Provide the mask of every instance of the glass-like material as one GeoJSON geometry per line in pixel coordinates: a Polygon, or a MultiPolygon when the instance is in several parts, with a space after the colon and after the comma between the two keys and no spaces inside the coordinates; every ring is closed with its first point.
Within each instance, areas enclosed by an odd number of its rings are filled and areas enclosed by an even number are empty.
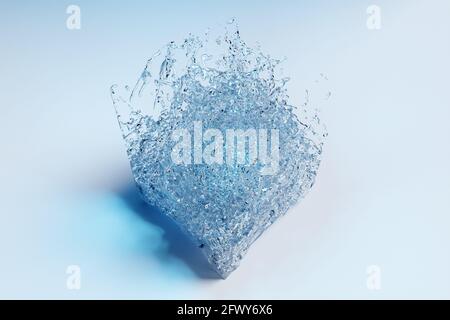
{"type": "MultiPolygon", "coordinates": [[[[280,60],[273,59],[257,48],[250,48],[241,38],[236,23],[231,21],[222,35],[214,36],[208,33],[201,37],[189,35],[181,44],[171,42],[149,60],[146,67],[134,88],[114,86],[110,89],[136,182],[145,200],[171,218],[187,233],[204,253],[212,266],[224,279],[234,270],[253,242],[275,221],[302,198],[313,185],[319,165],[325,131],[311,105],[306,103],[299,108],[289,105],[286,89],[288,79],[278,76],[280,60]],[[193,135],[195,122],[201,121],[203,132],[209,128],[217,129],[225,135],[227,129],[256,130],[267,129],[268,135],[273,128],[279,132],[279,155],[278,168],[274,174],[260,174],[264,164],[259,161],[244,164],[226,163],[226,154],[222,164],[195,163],[194,147],[190,164],[175,164],[171,155],[176,143],[172,137],[174,130],[185,129],[193,135]]],[[[269,135],[266,142],[270,151],[271,142],[269,135]]],[[[206,147],[209,141],[203,141],[200,147],[206,147]]],[[[248,161],[249,149],[245,149],[245,156],[248,161]]]]}

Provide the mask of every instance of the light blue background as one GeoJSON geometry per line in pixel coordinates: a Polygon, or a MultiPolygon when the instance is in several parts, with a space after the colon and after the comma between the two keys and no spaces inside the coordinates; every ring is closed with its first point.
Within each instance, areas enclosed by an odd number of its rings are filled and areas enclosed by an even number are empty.
{"type": "Polygon", "coordinates": [[[0,95],[1,99],[0,228],[0,298],[389,298],[450,298],[450,86],[450,2],[445,0],[348,1],[159,1],[3,1],[0,5],[0,95]],[[115,82],[133,84],[148,58],[168,40],[181,40],[188,32],[201,33],[208,27],[223,23],[233,16],[239,20],[242,37],[251,44],[259,41],[264,51],[279,57],[286,56],[285,73],[293,78],[289,86],[293,104],[301,104],[305,90],[321,71],[328,75],[333,98],[321,113],[330,133],[317,183],[308,197],[266,232],[253,246],[239,268],[225,281],[204,278],[191,256],[192,250],[175,231],[161,219],[147,221],[139,215],[125,151],[109,96],[109,86],[115,82]],[[366,8],[371,4],[380,5],[382,12],[382,30],[371,31],[366,28],[366,8]],[[73,264],[81,266],[81,290],[67,290],[66,285],[66,267],[73,264]],[[81,7],[81,30],[66,29],[66,7],[75,3],[81,7]],[[377,264],[381,269],[381,291],[368,291],[366,267],[377,264]]]}

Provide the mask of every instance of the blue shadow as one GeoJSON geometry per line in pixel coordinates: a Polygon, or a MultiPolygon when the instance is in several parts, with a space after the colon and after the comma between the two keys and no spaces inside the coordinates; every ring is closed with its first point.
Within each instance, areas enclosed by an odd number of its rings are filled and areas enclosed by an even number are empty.
{"type": "Polygon", "coordinates": [[[202,279],[221,279],[219,275],[211,268],[206,258],[200,249],[196,246],[192,240],[172,219],[165,215],[156,207],[148,205],[143,199],[136,185],[132,184],[127,186],[119,192],[119,196],[129,207],[132,211],[146,222],[158,227],[164,231],[164,239],[169,245],[167,254],[171,255],[183,261],[193,272],[197,276],[202,279]]]}

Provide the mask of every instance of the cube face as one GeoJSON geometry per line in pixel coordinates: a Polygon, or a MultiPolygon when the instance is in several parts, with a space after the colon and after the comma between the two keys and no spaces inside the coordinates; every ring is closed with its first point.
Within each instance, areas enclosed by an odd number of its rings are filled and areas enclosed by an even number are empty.
{"type": "Polygon", "coordinates": [[[321,135],[310,118],[299,119],[293,107],[287,104],[287,97],[284,79],[276,79],[274,69],[279,62],[249,48],[240,39],[238,32],[232,38],[225,36],[230,45],[220,61],[226,61],[214,68],[200,64],[197,55],[191,46],[198,47],[198,43],[192,40],[178,47],[171,42],[159,68],[159,77],[153,79],[147,65],[134,90],[120,94],[117,85],[112,88],[113,100],[126,144],[133,174],[144,199],[168,216],[186,232],[204,253],[211,266],[224,279],[235,269],[253,242],[274,222],[307,193],[312,186],[319,166],[322,149],[321,135]],[[173,54],[177,49],[192,55],[183,73],[175,76],[173,67],[177,64],[173,54]],[[139,100],[143,92],[155,97],[153,105],[159,107],[160,111],[156,116],[147,114],[143,109],[144,104],[139,100]],[[149,92],[146,86],[150,81],[154,81],[156,89],[149,92]]]}

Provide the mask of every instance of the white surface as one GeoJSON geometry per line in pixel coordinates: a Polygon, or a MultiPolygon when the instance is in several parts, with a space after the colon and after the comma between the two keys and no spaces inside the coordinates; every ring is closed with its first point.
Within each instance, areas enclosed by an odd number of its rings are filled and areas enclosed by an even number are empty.
{"type": "Polygon", "coordinates": [[[70,31],[65,28],[65,4],[43,3],[3,4],[0,11],[1,67],[0,83],[2,102],[0,189],[0,298],[450,298],[450,154],[449,145],[450,3],[446,1],[378,1],[382,11],[382,30],[367,31],[365,11],[370,2],[346,0],[334,5],[324,1],[313,4],[247,2],[245,6],[236,2],[158,5],[80,1],[82,16],[82,30],[70,31]],[[264,50],[276,56],[288,56],[284,71],[291,76],[291,94],[295,104],[301,102],[303,91],[320,71],[328,75],[333,96],[323,115],[330,133],[317,183],[307,198],[280,220],[254,244],[239,268],[226,281],[200,279],[186,262],[171,253],[177,245],[159,226],[144,221],[124,201],[121,192],[131,184],[130,170],[109,96],[109,87],[113,82],[133,83],[150,55],[169,40],[182,38],[187,32],[201,32],[208,26],[226,21],[232,16],[239,18],[242,37],[251,43],[259,40],[264,50]],[[66,267],[73,264],[81,266],[81,290],[66,290],[66,267]],[[381,269],[381,291],[371,291],[366,288],[366,267],[377,264],[381,269]]]}

